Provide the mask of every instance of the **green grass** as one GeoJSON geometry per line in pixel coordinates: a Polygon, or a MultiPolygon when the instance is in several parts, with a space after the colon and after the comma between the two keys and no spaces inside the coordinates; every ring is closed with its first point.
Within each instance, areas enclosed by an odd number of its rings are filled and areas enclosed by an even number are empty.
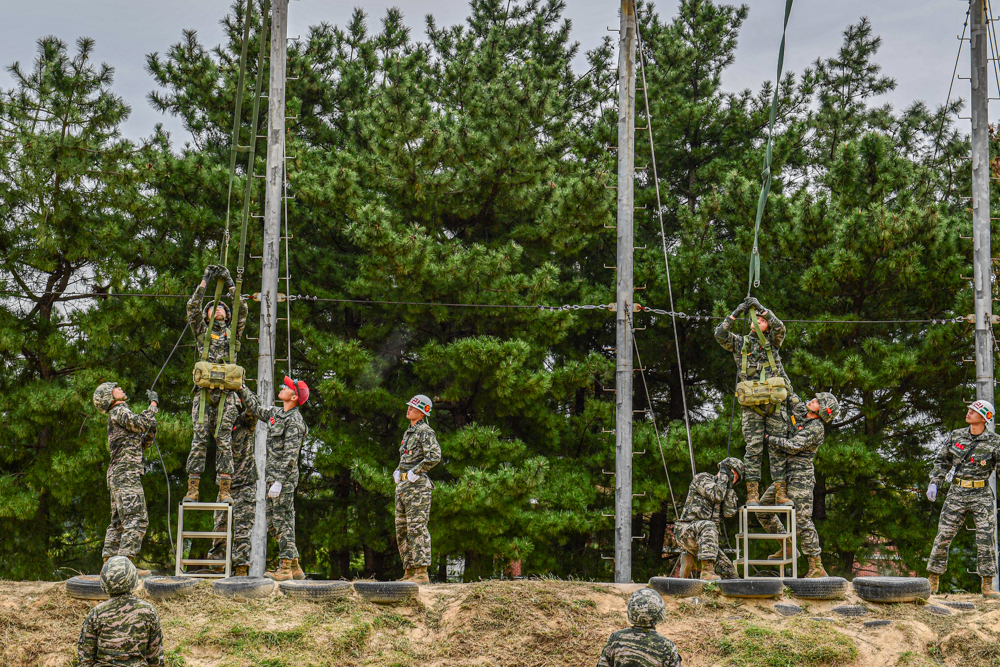
{"type": "Polygon", "coordinates": [[[723,623],[724,636],[713,641],[715,647],[728,664],[744,667],[835,667],[852,663],[857,655],[857,648],[851,639],[824,624],[807,621],[796,622],[783,629],[777,630],[742,621],[734,625],[723,623]]]}
{"type": "Polygon", "coordinates": [[[900,655],[896,663],[897,667],[936,667],[937,663],[920,654],[910,651],[906,651],[900,655]]]}

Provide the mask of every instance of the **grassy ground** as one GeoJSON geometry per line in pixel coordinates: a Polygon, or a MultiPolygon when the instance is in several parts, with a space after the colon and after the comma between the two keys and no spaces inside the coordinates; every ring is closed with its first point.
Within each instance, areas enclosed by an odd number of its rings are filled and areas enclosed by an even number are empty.
{"type": "MultiPolygon", "coordinates": [[[[625,626],[625,601],[639,586],[550,581],[523,581],[423,586],[419,598],[398,606],[376,606],[353,595],[338,601],[319,604],[275,596],[262,600],[234,600],[215,596],[209,583],[200,584],[188,597],[155,603],[161,617],[169,667],[293,667],[304,666],[455,667],[469,665],[496,667],[544,667],[594,665],[609,634],[625,626]]],[[[945,617],[931,615],[919,605],[869,606],[869,616],[844,619],[831,611],[835,605],[861,603],[851,593],[846,601],[812,602],[797,600],[735,600],[710,591],[698,599],[667,599],[668,617],[657,629],[677,643],[686,667],[729,665],[744,667],[928,667],[933,665],[1000,666],[1000,605],[969,596],[978,606],[977,611],[945,617]],[[774,612],[773,604],[784,601],[806,607],[806,614],[788,619],[774,612]],[[879,618],[894,620],[888,627],[865,629],[862,622],[879,618]]],[[[94,603],[69,599],[60,583],[0,582],[0,666],[73,666],[76,640],[82,621],[94,603]]]]}

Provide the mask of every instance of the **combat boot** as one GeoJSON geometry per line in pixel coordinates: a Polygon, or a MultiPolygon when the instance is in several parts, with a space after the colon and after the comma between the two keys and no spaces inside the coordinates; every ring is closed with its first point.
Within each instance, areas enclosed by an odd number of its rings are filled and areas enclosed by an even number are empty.
{"type": "Polygon", "coordinates": [[[691,554],[686,552],[681,555],[681,564],[679,574],[679,578],[690,578],[691,573],[694,568],[695,562],[695,557],[691,554]]]}
{"type": "Polygon", "coordinates": [[[992,577],[982,577],[982,593],[984,597],[995,599],[1000,598],[1000,593],[992,589],[992,577]]]}
{"type": "Polygon", "coordinates": [[[248,577],[248,565],[238,565],[233,568],[232,572],[232,576],[237,577],[248,577]]]}
{"type": "Polygon", "coordinates": [[[780,506],[790,506],[794,505],[793,501],[787,496],[787,482],[774,482],[775,490],[775,505],[780,506]]]}
{"type": "Polygon", "coordinates": [[[265,576],[276,581],[285,581],[293,579],[293,575],[291,567],[292,561],[291,559],[279,559],[279,568],[275,571],[270,571],[265,573],[265,576]]]}
{"type": "Polygon", "coordinates": [[[190,503],[198,502],[199,492],[200,476],[194,475],[189,475],[188,485],[188,489],[186,494],[182,500],[183,503],[190,503]]]}
{"type": "Polygon", "coordinates": [[[930,591],[932,595],[938,594],[939,584],[939,579],[940,575],[936,573],[928,573],[927,578],[930,585],[930,591]]]}
{"type": "Polygon", "coordinates": [[[219,491],[217,499],[217,502],[230,504],[234,503],[231,494],[231,477],[228,475],[220,475],[219,482],[219,491]]]}
{"type": "Polygon", "coordinates": [[[128,556],[129,560],[132,561],[136,568],[137,572],[137,576],[140,577],[151,575],[151,571],[139,567],[136,563],[135,557],[131,556],[128,556]]]}
{"type": "Polygon", "coordinates": [[[106,564],[110,557],[103,557],[103,564],[106,564]]]}
{"type": "Polygon", "coordinates": [[[414,568],[405,568],[403,577],[400,578],[396,581],[411,581],[414,573],[414,568]]]}
{"type": "Polygon", "coordinates": [[[418,567],[414,568],[412,576],[411,581],[418,584],[429,584],[430,582],[428,574],[427,567],[418,567]]]}
{"type": "Polygon", "coordinates": [[[760,506],[759,486],[759,482],[746,482],[747,490],[747,497],[746,506],[760,506]]]}
{"type": "Polygon", "coordinates": [[[298,580],[304,580],[306,577],[304,572],[301,568],[299,564],[299,560],[300,559],[296,558],[291,560],[291,570],[293,575],[293,579],[298,580]]]}
{"type": "Polygon", "coordinates": [[[791,558],[791,547],[790,540],[784,540],[778,551],[772,554],[767,557],[768,560],[786,560],[791,558]]]}
{"type": "Polygon", "coordinates": [[[701,563],[701,580],[708,581],[714,581],[721,580],[721,576],[715,572],[715,561],[707,560],[703,560],[701,563]]]}
{"type": "Polygon", "coordinates": [[[822,578],[829,577],[821,561],[821,556],[807,556],[809,568],[805,578],[822,578]]]}

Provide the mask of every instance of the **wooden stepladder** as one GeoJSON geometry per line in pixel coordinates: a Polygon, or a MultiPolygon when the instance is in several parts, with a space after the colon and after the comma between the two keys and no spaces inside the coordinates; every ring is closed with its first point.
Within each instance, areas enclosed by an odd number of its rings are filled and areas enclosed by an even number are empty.
{"type": "Polygon", "coordinates": [[[796,537],[796,512],[794,506],[742,506],[739,512],[739,531],[736,542],[737,557],[734,564],[739,572],[739,565],[743,566],[743,579],[762,578],[749,576],[749,569],[751,565],[780,566],[780,577],[785,578],[785,566],[791,566],[791,578],[797,578],[796,537]],[[790,542],[792,557],[775,560],[755,559],[749,559],[749,546],[750,540],[763,540],[779,540],[784,550],[790,542]],[[784,522],[785,532],[776,534],[758,533],[751,533],[749,529],[749,513],[760,514],[785,514],[787,518],[784,522]]]}
{"type": "Polygon", "coordinates": [[[208,578],[227,578],[231,576],[232,524],[232,507],[227,503],[218,503],[197,502],[179,504],[177,531],[177,538],[175,564],[175,576],[199,577],[208,578]],[[225,511],[227,516],[227,528],[225,532],[203,531],[184,531],[184,516],[186,511],[218,511],[225,511]],[[183,558],[185,539],[222,539],[226,539],[226,554],[225,561],[206,559],[187,559],[183,558]],[[217,566],[225,564],[224,573],[211,572],[207,573],[194,573],[184,571],[185,566],[217,566]]]}

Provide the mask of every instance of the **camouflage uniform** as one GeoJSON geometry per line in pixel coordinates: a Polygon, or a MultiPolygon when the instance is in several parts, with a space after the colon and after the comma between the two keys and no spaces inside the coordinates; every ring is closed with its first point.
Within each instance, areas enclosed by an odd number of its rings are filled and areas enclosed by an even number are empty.
{"type": "Polygon", "coordinates": [[[267,463],[265,471],[266,488],[269,489],[276,481],[283,485],[277,499],[267,498],[266,502],[268,530],[278,542],[280,559],[298,559],[298,552],[295,542],[295,526],[294,493],[299,479],[298,462],[300,449],[309,430],[297,406],[287,411],[282,408],[262,405],[256,396],[243,387],[238,392],[247,412],[257,419],[268,423],[267,450],[267,463]]]}
{"type": "Polygon", "coordinates": [[[138,415],[134,414],[123,401],[113,406],[108,413],[108,442],[111,458],[107,473],[107,481],[111,498],[111,522],[107,529],[102,554],[104,558],[120,555],[134,558],[140,551],[143,538],[148,527],[148,518],[141,478],[143,470],[143,448],[152,442],[151,438],[144,438],[144,434],[155,427],[157,407],[151,406],[138,415]]]}
{"type": "Polygon", "coordinates": [[[421,476],[415,481],[404,480],[397,483],[395,494],[395,521],[398,549],[405,569],[428,567],[431,563],[431,538],[428,528],[433,485],[426,473],[441,460],[441,449],[433,429],[422,419],[408,428],[403,437],[399,448],[400,460],[397,470],[401,472],[415,472],[421,476]]]}
{"type": "Polygon", "coordinates": [[[598,667],[681,667],[682,660],[673,642],[656,632],[655,625],[665,620],[665,606],[661,597],[656,591],[647,588],[636,592],[631,597],[628,604],[628,619],[632,627],[613,633],[606,644],[597,663],[598,667]]]}
{"type": "Polygon", "coordinates": [[[993,550],[993,542],[996,526],[993,495],[988,483],[991,474],[1000,462],[1000,436],[985,430],[979,435],[973,435],[968,427],[952,431],[938,453],[930,478],[931,483],[941,486],[949,469],[954,465],[962,465],[961,470],[957,470],[940,515],[937,533],[928,562],[928,572],[943,574],[947,567],[950,543],[962,526],[967,513],[971,513],[975,521],[979,576],[992,577],[996,575],[996,555],[993,550]],[[980,488],[965,488],[960,485],[960,480],[985,481],[985,485],[980,488]]]}
{"type": "Polygon", "coordinates": [[[78,667],[139,667],[156,666],[161,667],[165,664],[160,623],[156,610],[152,605],[131,595],[132,590],[137,582],[137,574],[134,565],[125,558],[112,558],[105,565],[101,574],[102,588],[112,597],[91,610],[83,624],[78,641],[78,667]]]}
{"type": "MultiPolygon", "coordinates": [[[[822,552],[816,527],[812,519],[813,505],[813,492],[815,485],[814,461],[818,448],[824,442],[825,430],[821,418],[806,419],[807,410],[804,401],[794,405],[794,423],[790,420],[786,426],[794,433],[789,437],[768,436],[769,451],[778,450],[787,456],[787,495],[793,502],[796,513],[797,545],[806,556],[819,557],[822,552]]],[[[764,515],[758,513],[757,518],[766,531],[773,534],[784,533],[784,526],[776,514],[764,515]]],[[[773,505],[775,501],[775,488],[773,483],[761,497],[761,505],[773,505]]]]}
{"type": "MultiPolygon", "coordinates": [[[[231,561],[233,567],[250,564],[251,534],[255,517],[256,499],[256,487],[258,476],[254,452],[256,419],[245,410],[237,419],[232,431],[232,448],[234,460],[234,470],[232,480],[232,494],[233,538],[231,561]]],[[[225,540],[215,540],[208,557],[212,559],[225,559],[225,540]]],[[[226,511],[215,511],[214,516],[214,532],[225,532],[227,527],[226,511]]]]}
{"type": "Polygon", "coordinates": [[[715,561],[716,572],[724,579],[734,579],[738,577],[735,567],[720,547],[719,540],[720,524],[723,514],[727,517],[735,516],[737,509],[737,498],[725,474],[714,476],[708,473],[700,473],[694,477],[679,521],[675,522],[674,533],[676,542],[686,551],[702,561],[715,561]]]}
{"type": "MultiPolygon", "coordinates": [[[[767,310],[764,316],[769,325],[765,337],[771,345],[772,352],[779,374],[785,380],[790,399],[781,405],[750,407],[744,406],[741,419],[741,428],[746,444],[744,460],[747,476],[745,482],[759,482],[761,478],[761,468],[765,433],[784,433],[784,424],[788,419],[791,405],[798,402],[798,397],[794,396],[791,383],[784,369],[780,356],[780,349],[786,334],[786,328],[782,321],[775,316],[771,310],[767,310]]],[[[742,352],[744,343],[749,340],[748,364],[747,373],[752,378],[759,377],[762,370],[770,371],[766,350],[761,345],[755,331],[751,329],[748,339],[730,331],[735,320],[727,316],[715,329],[715,338],[722,347],[733,354],[738,369],[742,372],[742,352]]],[[[769,459],[772,480],[785,481],[785,458],[781,453],[769,448],[769,459]]]]}
{"type": "MultiPolygon", "coordinates": [[[[216,475],[233,475],[233,457],[231,445],[231,433],[238,414],[235,393],[218,390],[207,390],[208,399],[203,423],[198,421],[202,392],[202,388],[195,386],[193,390],[192,416],[193,428],[192,444],[185,470],[190,474],[200,476],[204,471],[209,440],[213,437],[216,431],[220,400],[222,401],[221,420],[216,455],[216,475]]],[[[188,319],[196,339],[197,359],[201,359],[209,330],[203,302],[206,288],[200,284],[187,304],[188,319]]],[[[229,355],[229,336],[227,324],[213,319],[209,345],[208,361],[212,363],[226,363],[229,355]]],[[[247,301],[241,298],[235,329],[238,351],[248,315],[247,301]]]]}

